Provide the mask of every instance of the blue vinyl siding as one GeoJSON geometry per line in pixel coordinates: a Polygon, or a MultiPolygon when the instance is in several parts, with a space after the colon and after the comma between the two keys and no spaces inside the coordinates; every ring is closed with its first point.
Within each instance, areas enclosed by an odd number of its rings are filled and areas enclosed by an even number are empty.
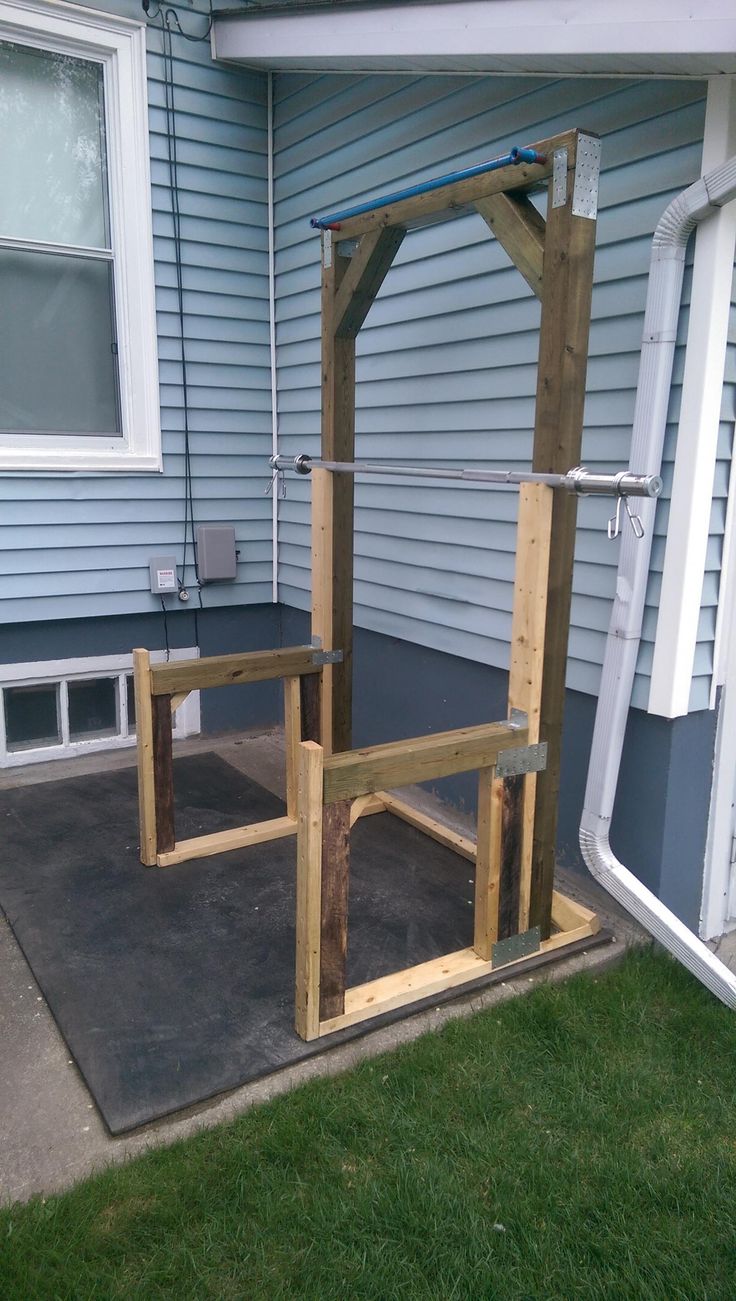
{"type": "MultiPolygon", "coordinates": [[[[193,43],[174,35],[179,177],[195,522],[234,523],[240,554],[237,581],[206,588],[205,605],[227,605],[271,600],[271,502],[263,496],[271,431],[267,259],[267,121],[265,76],[212,63],[209,41],[193,43]]],[[[148,32],[149,125],[164,474],[0,476],[0,611],[5,622],[134,613],[157,608],[148,590],[148,559],[153,553],[174,553],[181,564],[184,529],[184,449],[182,384],[160,28],[148,32]]],[[[207,3],[177,5],[182,25],[189,34],[205,31],[207,3]]],[[[112,0],[97,6],[133,19],[142,16],[139,2],[112,0]]],[[[191,549],[186,580],[192,582],[191,549]]]]}
{"type": "MultiPolygon", "coordinates": [[[[577,79],[301,76],[276,77],[275,142],[278,410],[281,449],[285,454],[317,450],[319,422],[319,238],[309,229],[309,217],[496,154],[576,125],[603,135],[603,157],[583,451],[584,463],[599,469],[621,468],[628,458],[652,231],[667,202],[699,175],[705,102],[703,83],[577,79]]],[[[409,234],[357,341],[357,456],[467,465],[524,466],[531,456],[540,305],[477,216],[409,234]]],[[[356,619],[364,627],[503,667],[508,663],[517,499],[511,493],[436,483],[372,480],[357,484],[356,619]]],[[[606,540],[607,501],[580,502],[568,685],[596,693],[615,580],[618,547],[606,540]]],[[[280,502],[279,567],[281,600],[305,608],[309,600],[309,486],[290,482],[286,501],[280,502]]],[[[646,706],[667,514],[665,503],[658,514],[635,704],[646,706]]],[[[665,482],[670,483],[689,290],[687,271],[665,458],[665,482]]],[[[696,674],[707,677],[714,619],[714,575],[706,583],[696,674]]],[[[717,568],[723,501],[714,502],[711,562],[717,568]]]]}

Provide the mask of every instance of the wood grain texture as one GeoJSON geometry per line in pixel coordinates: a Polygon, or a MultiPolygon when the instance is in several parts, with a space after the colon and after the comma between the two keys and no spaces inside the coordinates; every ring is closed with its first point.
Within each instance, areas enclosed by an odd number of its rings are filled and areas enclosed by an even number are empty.
{"type": "Polygon", "coordinates": [[[175,843],[173,760],[172,713],[170,696],[153,696],[151,700],[152,713],[153,763],[156,810],[156,847],[157,855],[173,850],[175,843]]]}
{"type": "Polygon", "coordinates": [[[505,779],[496,785],[500,788],[496,794],[501,814],[498,918],[498,939],[505,939],[519,932],[519,915],[523,821],[524,776],[519,775],[505,779]]]}
{"type": "Polygon", "coordinates": [[[319,743],[321,738],[321,731],[320,716],[322,692],[322,674],[317,675],[305,675],[300,677],[300,700],[301,740],[309,740],[319,743]]]}
{"type": "MultiPolygon", "coordinates": [[[[461,986],[500,969],[494,968],[492,962],[481,959],[471,947],[346,990],[344,1013],[320,1024],[319,1033],[325,1035],[454,988],[461,986]]],[[[557,934],[540,944],[538,953],[543,954],[558,951],[589,937],[594,933],[586,923],[574,929],[557,934]]],[[[503,965],[502,971],[511,975],[523,970],[536,955],[527,955],[503,965]]]]}
{"type": "Polygon", "coordinates": [[[385,810],[426,834],[431,838],[449,848],[463,858],[473,863],[476,861],[476,842],[469,837],[456,832],[437,819],[420,811],[410,804],[389,792],[381,791],[379,795],[385,810]]]}
{"type": "Polygon", "coordinates": [[[499,937],[499,916],[503,783],[495,780],[495,768],[484,768],[479,771],[474,917],[474,952],[481,958],[487,961],[491,959],[492,946],[499,937]]]}
{"type": "Polygon", "coordinates": [[[301,646],[271,650],[176,661],[154,666],[151,670],[151,691],[153,695],[179,695],[203,688],[254,682],[301,674],[320,673],[321,666],[314,664],[314,648],[301,646]]]}
{"type": "Polygon", "coordinates": [[[284,695],[284,728],[286,771],[286,792],[287,814],[292,819],[297,817],[299,757],[302,733],[300,677],[287,677],[283,679],[284,695]]]}
{"type": "Polygon", "coordinates": [[[338,291],[335,296],[333,325],[335,336],[341,338],[354,338],[361,328],[405,235],[403,228],[383,227],[364,235],[360,241],[359,247],[350,259],[338,291]]]}
{"type": "Polygon", "coordinates": [[[140,852],[141,862],[147,866],[156,866],[156,822],[155,789],[153,762],[153,734],[150,655],[146,649],[138,648],[133,650],[134,688],[135,698],[140,852]]]}
{"type": "Polygon", "coordinates": [[[507,722],[495,722],[365,748],[333,755],[325,760],[325,804],[397,786],[409,785],[425,780],[494,765],[501,750],[526,745],[527,734],[525,729],[511,728],[507,722]]]}
{"type": "MultiPolygon", "coordinates": [[[[322,743],[327,751],[349,750],[352,733],[353,568],[354,534],[354,476],[328,474],[324,489],[322,544],[315,549],[313,577],[316,592],[321,593],[323,621],[330,621],[329,639],[314,626],[313,633],[322,637],[324,649],[341,649],[344,659],[323,675],[323,710],[322,743]]],[[[355,338],[336,338],[335,300],[349,268],[349,260],[339,255],[329,232],[323,232],[321,339],[322,367],[322,417],[321,456],[325,460],[354,461],[355,425],[355,338]]]]}
{"type": "Polygon", "coordinates": [[[348,928],[348,905],[350,846],[350,800],[342,800],[324,807],[322,829],[321,922],[320,985],[320,1021],[339,1015],[344,1011],[348,928]]]}
{"type": "Polygon", "coordinates": [[[206,857],[282,838],[297,833],[297,821],[286,816],[262,822],[201,836],[177,842],[171,851],[159,854],[156,861],[160,867],[169,867],[188,860],[206,857]]]}
{"type": "Polygon", "coordinates": [[[501,193],[477,199],[474,205],[531,288],[538,297],[542,295],[545,221],[531,202],[525,195],[501,193]]]}
{"type": "MultiPolygon", "coordinates": [[[[549,577],[552,514],[554,491],[545,485],[525,484],[520,488],[509,679],[509,708],[522,710],[527,714],[530,745],[538,742],[539,738],[549,577]]],[[[536,795],[536,774],[528,774],[523,781],[523,798],[516,806],[519,825],[515,827],[508,819],[504,826],[504,834],[521,843],[519,869],[521,882],[513,888],[519,899],[518,929],[522,932],[529,928],[534,818],[536,795]]]]}
{"type": "MultiPolygon", "coordinates": [[[[596,226],[595,221],[571,213],[576,148],[569,146],[568,203],[556,208],[548,201],[533,460],[533,471],[564,473],[580,461],[596,226]]],[[[550,935],[560,773],[561,746],[577,505],[574,494],[554,493],[550,539],[549,591],[546,615],[544,665],[540,713],[540,739],[548,743],[547,770],[537,775],[528,924],[540,926],[543,938],[550,935]]]]}
{"type": "Polygon", "coordinates": [[[408,226],[420,224],[428,218],[452,217],[487,196],[508,191],[520,192],[537,185],[551,175],[553,150],[570,142],[574,144],[575,132],[567,132],[528,146],[547,157],[545,164],[510,164],[498,170],[452,182],[433,190],[370,211],[341,221],[339,239],[355,237],[384,226],[408,226]]]}
{"type": "Polygon", "coordinates": [[[296,885],[296,963],[295,986],[295,1024],[297,1033],[305,1040],[315,1039],[319,1033],[319,997],[320,975],[322,838],[323,831],[322,772],[323,753],[320,746],[308,740],[300,746],[299,763],[299,790],[296,885]]]}

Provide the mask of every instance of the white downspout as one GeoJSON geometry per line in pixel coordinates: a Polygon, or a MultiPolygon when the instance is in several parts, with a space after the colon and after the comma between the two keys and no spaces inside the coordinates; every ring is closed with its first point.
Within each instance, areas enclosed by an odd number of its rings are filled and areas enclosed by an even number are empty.
{"type": "MultiPolygon", "coordinates": [[[[736,1009],[736,976],[616,858],[608,842],[640,638],[650,558],[656,500],[643,498],[638,509],[646,533],[639,541],[629,528],[622,535],[615,597],[605,651],[580,833],[581,852],[592,875],[665,947],[725,1004],[736,1009]]],[[[736,156],[689,187],[670,204],[661,217],[653,237],[640,366],[631,443],[630,467],[643,474],[660,474],[687,242],[696,225],[736,196],[736,156]]]]}
{"type": "MultiPolygon", "coordinates": [[[[276,349],[275,294],[275,255],[274,198],[273,73],[267,73],[267,191],[269,326],[270,385],[271,393],[271,450],[273,457],[278,455],[278,409],[276,349]]],[[[271,493],[272,505],[272,603],[278,603],[278,489],[274,482],[271,493]]]]}

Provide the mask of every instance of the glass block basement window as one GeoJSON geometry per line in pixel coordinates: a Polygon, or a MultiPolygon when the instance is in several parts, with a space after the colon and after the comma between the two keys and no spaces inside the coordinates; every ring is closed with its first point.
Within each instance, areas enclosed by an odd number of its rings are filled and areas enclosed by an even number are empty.
{"type": "MultiPolygon", "coordinates": [[[[99,661],[50,662],[46,664],[4,666],[0,666],[0,767],[43,761],[135,744],[135,698],[130,656],[118,656],[99,661]]],[[[174,737],[199,733],[199,693],[193,693],[174,715],[174,737]]],[[[171,658],[191,658],[197,653],[193,650],[173,652],[171,658]]],[[[164,659],[163,654],[153,653],[152,660],[164,659]]]]}

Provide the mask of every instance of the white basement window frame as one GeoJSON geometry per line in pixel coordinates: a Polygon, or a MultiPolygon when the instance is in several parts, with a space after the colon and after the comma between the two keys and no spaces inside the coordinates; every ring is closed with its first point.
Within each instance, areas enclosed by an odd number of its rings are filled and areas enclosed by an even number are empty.
{"type": "MultiPolygon", "coordinates": [[[[111,248],[114,265],[115,326],[118,352],[118,381],[121,434],[67,433],[0,433],[0,471],[121,471],[160,471],[162,467],[149,154],[145,24],[54,0],[0,0],[0,40],[101,64],[103,76],[111,248]]],[[[18,248],[18,240],[0,240],[0,247],[18,248]]]]}
{"type": "MultiPolygon", "coordinates": [[[[83,658],[4,665],[0,667],[0,769],[74,757],[102,751],[135,746],[136,741],[135,726],[128,717],[127,700],[127,680],[132,678],[133,666],[132,654],[114,656],[83,658]],[[31,742],[15,748],[7,746],[5,693],[8,689],[33,686],[57,687],[58,726],[61,737],[60,743],[35,745],[31,742]],[[112,679],[115,683],[117,727],[114,733],[75,739],[71,736],[69,709],[69,683],[112,679]]],[[[173,715],[173,737],[177,739],[200,734],[200,692],[194,691],[184,700],[173,715]]],[[[198,658],[198,648],[172,649],[170,661],[198,658]]],[[[163,663],[166,659],[165,651],[152,651],[151,663],[163,663]]]]}

